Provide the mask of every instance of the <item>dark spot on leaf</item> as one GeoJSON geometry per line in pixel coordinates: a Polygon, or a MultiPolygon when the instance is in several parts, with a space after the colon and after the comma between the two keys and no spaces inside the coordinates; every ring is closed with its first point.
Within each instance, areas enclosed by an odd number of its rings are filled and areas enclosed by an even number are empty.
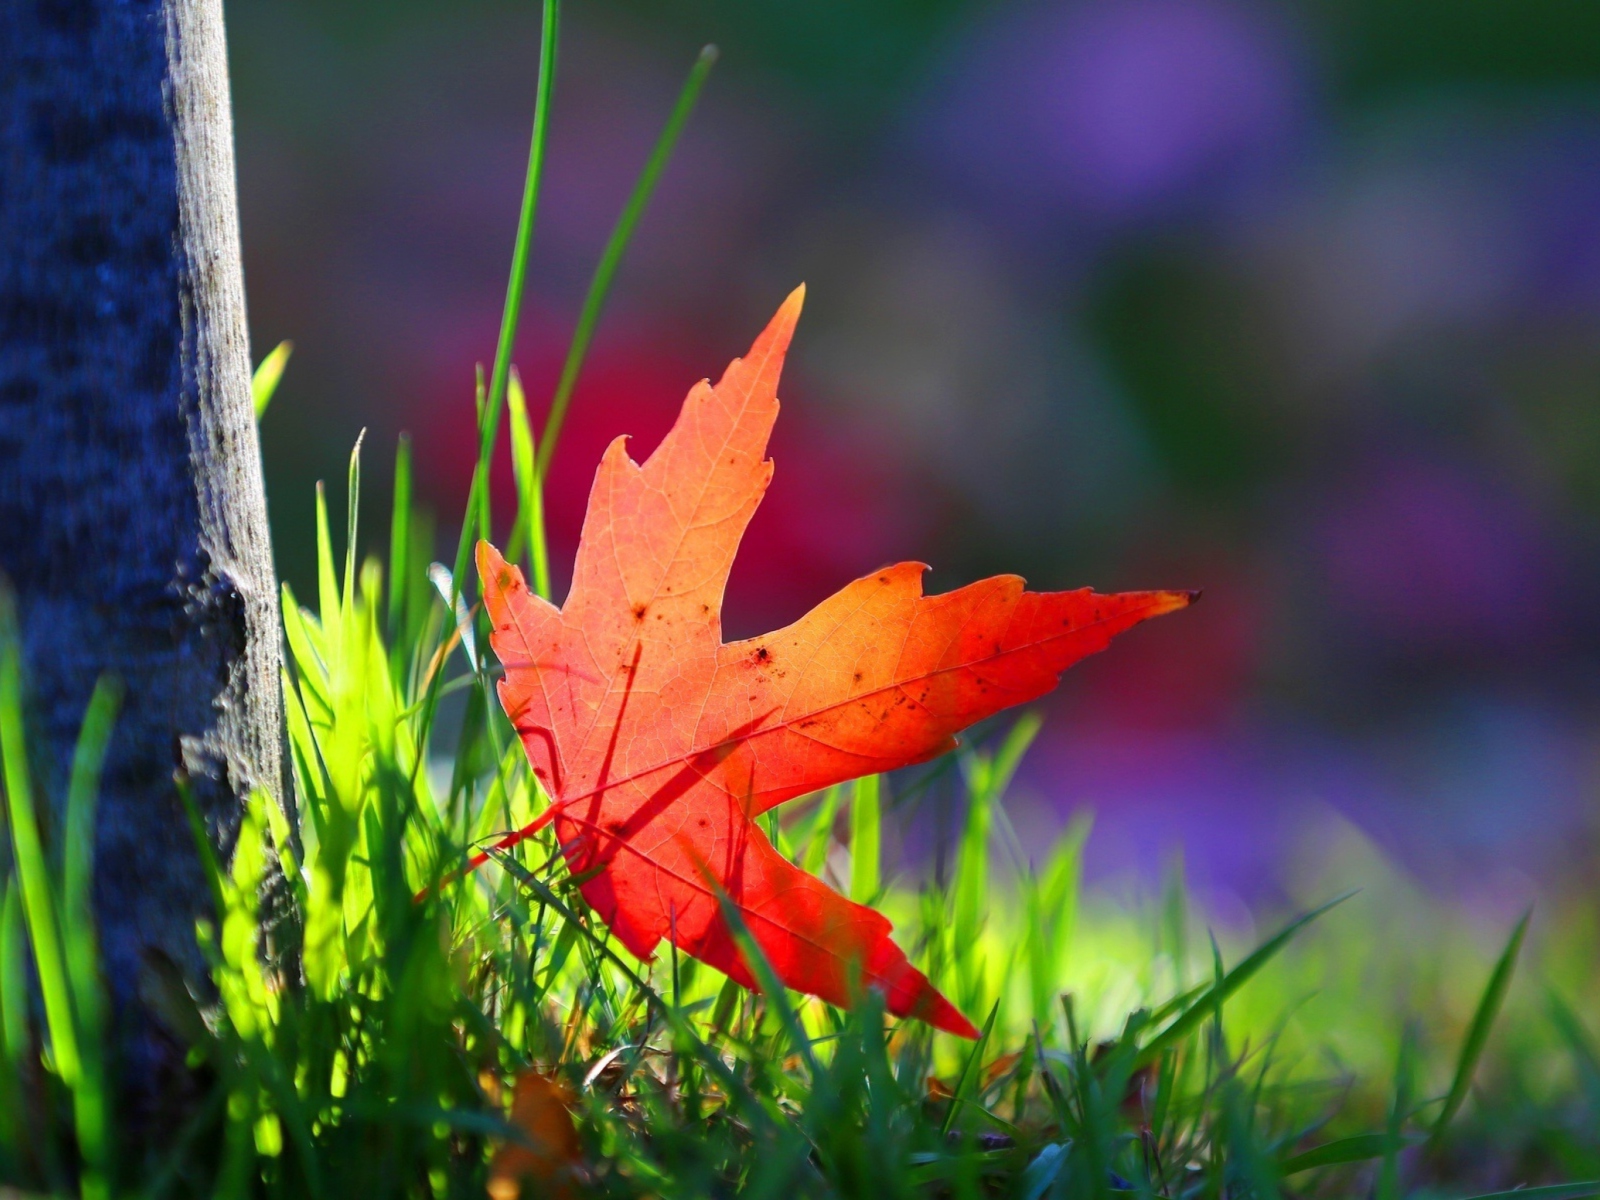
{"type": "Polygon", "coordinates": [[[647,611],[647,605],[641,604],[633,607],[633,614],[636,621],[642,621],[647,611]]]}
{"type": "Polygon", "coordinates": [[[759,662],[768,662],[771,658],[770,651],[764,646],[758,648],[755,652],[755,659],[759,662]]]}

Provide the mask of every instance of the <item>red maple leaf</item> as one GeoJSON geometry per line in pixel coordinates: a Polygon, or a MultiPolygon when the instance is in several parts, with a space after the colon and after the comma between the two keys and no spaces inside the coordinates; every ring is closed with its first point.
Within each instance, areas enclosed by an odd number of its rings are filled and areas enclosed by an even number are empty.
{"type": "Polygon", "coordinates": [[[724,588],[743,533],[773,476],[773,463],[762,457],[779,408],[775,389],[804,295],[792,293],[744,359],[735,359],[715,387],[705,380],[693,387],[673,428],[642,467],[628,458],[625,436],[611,442],[594,478],[569,596],[560,610],[528,591],[520,571],[484,542],[477,557],[495,650],[506,670],[499,694],[538,778],[555,802],[534,825],[503,840],[509,846],[551,818],[586,901],[634,955],[649,959],[663,937],[750,988],[755,981],[722,915],[720,892],[731,904],[785,986],[847,1004],[853,977],[884,992],[889,1010],[971,1038],[977,1031],[906,959],[882,914],[846,899],[778,854],[753,818],[776,805],[835,783],[931,759],[955,746],[954,734],[975,721],[1049,691],[1065,668],[1143,619],[1183,608],[1193,592],[1029,593],[1018,576],[997,576],[942,595],[922,595],[922,564],[899,563],[853,582],[786,629],[724,645],[720,618],[724,588]]]}

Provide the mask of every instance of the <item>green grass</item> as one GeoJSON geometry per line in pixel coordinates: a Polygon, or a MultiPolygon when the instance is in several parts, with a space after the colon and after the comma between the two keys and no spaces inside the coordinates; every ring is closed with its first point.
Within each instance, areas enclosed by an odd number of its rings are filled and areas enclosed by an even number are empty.
{"type": "Polygon", "coordinates": [[[414,580],[386,588],[380,563],[336,548],[323,521],[316,610],[284,592],[296,812],[254,795],[231,863],[210,862],[218,919],[198,928],[214,990],[169,977],[153,985],[163,1021],[189,1045],[198,1089],[171,1144],[153,1155],[118,1141],[107,1097],[101,994],[86,924],[88,808],[116,697],[109,685],[91,705],[62,838],[41,827],[26,777],[15,644],[0,653],[0,750],[5,754],[11,859],[0,931],[0,1006],[6,1052],[0,1074],[0,1180],[51,1194],[167,1196],[482,1196],[495,1146],[519,1138],[505,1100],[530,1069],[561,1080],[572,1095],[584,1152],[566,1185],[572,1195],[1282,1196],[1363,1194],[1464,1196],[1510,1184],[1600,1176],[1600,1063],[1589,1031],[1590,991],[1548,1001],[1526,976],[1586,983],[1595,934],[1579,919],[1542,930],[1520,922],[1496,960],[1460,915],[1403,893],[1404,879],[1342,857],[1367,891],[1287,917],[1260,937],[1223,929],[1215,943],[1179,881],[1148,906],[1082,891],[1080,866],[1094,843],[1079,823],[1032,865],[1019,858],[1004,808],[1007,785],[1038,724],[1030,717],[958,754],[967,808],[945,887],[890,874],[878,854],[886,819],[915,819],[915,801],[872,779],[801,804],[775,828],[783,851],[889,911],[918,962],[985,1027],[976,1045],[887,1018],[873,993],[848,1012],[776,988],[748,993],[686,957],[635,962],[586,913],[548,830],[417,903],[413,895],[453,873],[473,845],[528,820],[545,805],[502,714],[483,700],[491,674],[469,614],[447,620],[445,589],[414,580]],[[428,761],[419,739],[429,694],[462,694],[453,759],[428,761]],[[288,916],[264,926],[260,887],[278,860],[288,885],[288,916]]]}
{"type": "MultiPolygon", "coordinates": [[[[763,988],[750,993],[670,948],[649,964],[633,960],[586,911],[548,829],[460,877],[468,853],[547,805],[492,694],[496,670],[459,549],[452,569],[436,562],[433,524],[411,499],[411,445],[400,441],[386,563],[363,555],[356,514],[362,446],[351,455],[344,545],[336,545],[319,488],[316,596],[282,595],[293,802],[251,795],[231,862],[218,862],[200,835],[216,911],[195,930],[211,978],[191,981],[155,967],[141,992],[188,1054],[191,1075],[166,1138],[132,1143],[114,1111],[116,1067],[89,903],[94,795],[119,696],[108,680],[91,701],[58,830],[29,778],[20,658],[8,613],[0,612],[0,769],[7,799],[0,873],[0,1185],[23,1194],[98,1197],[483,1197],[502,1147],[539,1152],[537,1124],[511,1120],[517,1082],[535,1071],[568,1093],[582,1153],[524,1194],[622,1196],[1109,1197],[1465,1196],[1533,1183],[1520,1197],[1600,1194],[1600,1164],[1600,1006],[1594,986],[1600,939],[1589,896],[1490,936],[1466,915],[1421,894],[1352,833],[1320,841],[1316,868],[1294,876],[1299,910],[1209,921],[1176,872],[1150,902],[1082,887],[1094,843],[1083,817],[1040,853],[1024,854],[1006,816],[1006,792],[1039,726],[1028,713],[957,753],[964,816],[942,882],[893,872],[882,851],[891,824],[920,821],[916,790],[876,777],[833,789],[769,819],[781,852],[894,919],[902,946],[984,1030],[975,1044],[888,1017],[872,991],[847,1011],[783,991],[728,908],[763,988]]],[[[539,441],[510,356],[536,209],[559,12],[548,3],[532,155],[498,352],[479,396],[480,457],[458,547],[489,529],[489,455],[506,405],[518,502],[508,547],[548,595],[542,480],[609,285],[715,56],[698,60],[598,268],[539,441]]],[[[288,353],[280,349],[258,375],[257,407],[264,410],[288,353]]]]}

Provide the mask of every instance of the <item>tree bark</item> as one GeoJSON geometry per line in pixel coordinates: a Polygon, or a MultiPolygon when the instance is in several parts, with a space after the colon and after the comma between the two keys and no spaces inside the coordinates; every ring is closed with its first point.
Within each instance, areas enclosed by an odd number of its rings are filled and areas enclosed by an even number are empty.
{"type": "Polygon", "coordinates": [[[121,1075],[133,1094],[150,1098],[173,1052],[139,998],[141,971],[154,953],[199,976],[194,924],[211,902],[173,776],[185,773],[224,864],[249,790],[259,786],[281,798],[284,783],[278,608],[255,423],[239,247],[230,103],[221,0],[0,0],[0,569],[15,592],[30,692],[30,737],[43,792],[59,804],[82,714],[97,677],[112,672],[127,688],[99,799],[95,897],[106,976],[119,1016],[121,1075]]]}

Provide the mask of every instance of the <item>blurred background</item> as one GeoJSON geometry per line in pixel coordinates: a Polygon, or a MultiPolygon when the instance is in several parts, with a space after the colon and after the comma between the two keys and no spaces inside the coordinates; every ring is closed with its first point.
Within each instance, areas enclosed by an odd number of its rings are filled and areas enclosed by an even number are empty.
{"type": "MultiPolygon", "coordinates": [[[[567,5],[548,168],[517,361],[542,414],[594,260],[700,44],[715,40],[724,54],[626,261],[564,432],[548,499],[557,571],[570,562],[593,464],[611,436],[630,432],[641,460],[670,423],[687,388],[742,351],[791,286],[808,282],[808,307],[784,381],[775,484],[748,537],[727,601],[730,637],[789,621],[847,580],[893,559],[931,562],[930,590],[1009,569],[1041,588],[1203,587],[1200,606],[1138,630],[1069,674],[1010,802],[1022,846],[1041,845],[1078,809],[1095,810],[1089,878],[1144,889],[1180,854],[1200,892],[1250,903],[1283,894],[1351,834],[1428,886],[1499,916],[1592,870],[1600,700],[1600,7],[1568,0],[1302,0],[574,0],[567,5]]],[[[314,480],[340,481],[357,430],[368,427],[364,528],[381,549],[395,435],[415,436],[420,489],[451,545],[474,458],[473,366],[492,357],[527,152],[539,36],[535,0],[229,0],[245,258],[255,354],[291,337],[297,351],[262,429],[280,572],[304,594],[312,590],[314,480]]],[[[927,855],[951,816],[912,781],[906,852],[927,855]]],[[[511,511],[509,471],[501,466],[497,513],[511,511]]]]}

